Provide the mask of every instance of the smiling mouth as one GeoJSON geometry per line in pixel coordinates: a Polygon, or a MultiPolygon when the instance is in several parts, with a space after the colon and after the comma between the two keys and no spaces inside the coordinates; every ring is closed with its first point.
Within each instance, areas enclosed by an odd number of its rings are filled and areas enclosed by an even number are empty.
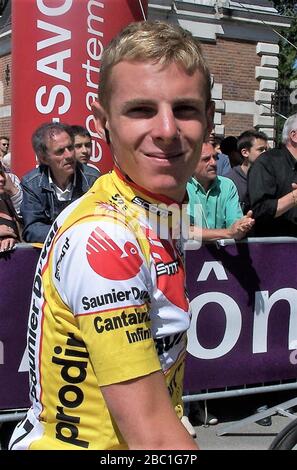
{"type": "Polygon", "coordinates": [[[146,156],[150,158],[154,158],[158,160],[173,160],[181,157],[184,155],[183,152],[178,152],[180,153],[163,154],[165,153],[153,153],[145,154],[146,156]]]}

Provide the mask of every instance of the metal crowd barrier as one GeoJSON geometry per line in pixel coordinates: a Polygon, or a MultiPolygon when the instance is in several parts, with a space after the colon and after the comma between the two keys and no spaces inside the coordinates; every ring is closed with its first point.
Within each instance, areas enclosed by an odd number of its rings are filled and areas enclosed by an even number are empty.
{"type": "MultiPolygon", "coordinates": [[[[187,287],[192,307],[193,317],[188,336],[188,352],[186,364],[184,401],[194,401],[284,390],[296,389],[297,337],[297,238],[282,238],[248,239],[243,242],[223,241],[202,246],[198,251],[186,251],[187,287]]],[[[25,351],[27,321],[34,273],[40,250],[28,244],[19,244],[13,252],[0,255],[0,283],[1,287],[0,310],[0,422],[19,419],[29,405],[28,392],[28,370],[25,351]]]]}

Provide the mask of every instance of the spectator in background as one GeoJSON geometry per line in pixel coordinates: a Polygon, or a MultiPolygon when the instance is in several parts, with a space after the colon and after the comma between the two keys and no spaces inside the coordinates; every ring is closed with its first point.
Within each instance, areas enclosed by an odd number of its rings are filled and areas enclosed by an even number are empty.
{"type": "Polygon", "coordinates": [[[248,170],[258,157],[262,153],[268,149],[268,138],[266,134],[255,130],[255,128],[242,133],[239,137],[237,143],[239,152],[243,160],[242,161],[241,165],[235,166],[225,175],[233,181],[237,188],[239,196],[239,199],[243,213],[246,213],[249,209],[249,205],[247,197],[247,178],[248,170]]]}
{"type": "MultiPolygon", "coordinates": [[[[206,241],[222,239],[234,239],[239,240],[243,238],[252,227],[254,223],[251,211],[244,217],[240,207],[238,193],[236,187],[232,181],[226,177],[217,175],[217,162],[213,145],[206,143],[202,147],[201,156],[196,167],[193,177],[187,185],[187,189],[189,197],[189,208],[191,228],[191,238],[197,238],[206,241]]],[[[191,420],[213,425],[218,423],[217,417],[207,411],[207,406],[202,406],[201,402],[193,402],[190,407],[190,416],[191,420]]]]}
{"type": "MultiPolygon", "coordinates": [[[[74,146],[75,156],[77,160],[84,164],[89,164],[91,156],[92,148],[91,136],[89,132],[85,127],[78,125],[73,125],[71,126],[74,136],[74,146]]],[[[99,171],[98,172],[98,177],[100,174],[99,170],[95,166],[91,165],[95,170],[99,171]]]]}
{"type": "Polygon", "coordinates": [[[202,224],[202,241],[222,239],[234,239],[239,240],[245,236],[252,227],[254,223],[251,212],[244,217],[240,206],[238,192],[234,183],[228,178],[221,176],[217,176],[216,160],[214,152],[213,146],[208,143],[203,145],[200,159],[195,170],[194,175],[188,184],[187,189],[189,197],[189,203],[190,221],[192,228],[192,232],[200,237],[201,231],[196,231],[195,226],[202,224]]]}
{"type": "Polygon", "coordinates": [[[87,164],[90,160],[92,148],[91,136],[89,132],[85,127],[78,125],[72,125],[71,127],[74,137],[74,146],[75,158],[82,163],[87,164]]]}
{"type": "Polygon", "coordinates": [[[5,180],[4,189],[5,193],[10,199],[14,207],[15,212],[19,215],[20,215],[20,207],[22,202],[23,196],[23,192],[22,190],[20,181],[18,177],[14,174],[10,172],[4,164],[4,163],[0,161],[1,165],[2,163],[2,168],[5,172],[5,180]]]}
{"type": "Polygon", "coordinates": [[[229,158],[230,163],[231,167],[233,167],[241,164],[242,162],[242,158],[238,150],[237,145],[237,138],[233,136],[228,136],[222,140],[220,147],[222,152],[228,156],[229,158]]]}
{"type": "Polygon", "coordinates": [[[18,223],[18,217],[16,213],[12,202],[10,198],[6,189],[6,185],[7,175],[1,162],[0,163],[0,252],[8,251],[12,249],[18,241],[21,241],[20,227],[18,223]]]}
{"type": "Polygon", "coordinates": [[[28,242],[44,242],[51,225],[61,211],[72,202],[87,192],[98,177],[98,171],[77,161],[74,154],[74,136],[70,126],[60,123],[48,123],[41,125],[32,135],[32,146],[40,163],[39,167],[26,174],[21,181],[23,192],[23,201],[21,205],[21,214],[24,222],[23,239],[28,242]]]}
{"type": "Polygon", "coordinates": [[[231,169],[230,160],[229,162],[229,157],[221,152],[221,150],[220,146],[223,139],[221,137],[217,136],[212,132],[209,139],[209,142],[213,145],[217,162],[217,174],[220,176],[225,176],[231,169]]]}
{"type": "Polygon", "coordinates": [[[9,138],[5,136],[0,136],[0,158],[1,162],[3,158],[8,152],[9,146],[9,138]]]}
{"type": "Polygon", "coordinates": [[[280,149],[271,149],[259,156],[250,169],[248,176],[248,192],[251,208],[253,211],[256,222],[255,227],[255,236],[297,236],[297,113],[286,119],[283,129],[282,136],[283,147],[280,149]]]}
{"type": "Polygon", "coordinates": [[[3,156],[2,160],[2,164],[3,164],[5,170],[9,172],[10,172],[11,168],[11,152],[8,152],[7,154],[3,156]]]}

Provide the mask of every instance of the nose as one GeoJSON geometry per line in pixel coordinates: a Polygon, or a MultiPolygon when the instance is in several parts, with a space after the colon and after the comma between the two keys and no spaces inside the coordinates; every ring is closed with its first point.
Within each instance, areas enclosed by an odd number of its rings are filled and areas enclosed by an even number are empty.
{"type": "Polygon", "coordinates": [[[153,122],[152,137],[161,141],[169,142],[175,139],[178,135],[179,131],[176,119],[173,111],[170,106],[165,106],[158,111],[155,116],[153,122]]]}

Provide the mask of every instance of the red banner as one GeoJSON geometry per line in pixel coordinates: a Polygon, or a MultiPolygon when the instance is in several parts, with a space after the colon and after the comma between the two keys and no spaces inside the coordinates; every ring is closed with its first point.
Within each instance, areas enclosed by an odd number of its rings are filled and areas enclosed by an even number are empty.
{"type": "Polygon", "coordinates": [[[100,60],[104,48],[123,26],[133,21],[142,20],[147,9],[147,0],[13,0],[12,5],[12,27],[13,31],[12,56],[12,99],[12,169],[18,176],[22,176],[36,166],[35,156],[31,146],[31,137],[34,130],[44,122],[56,121],[86,126],[92,137],[92,152],[91,163],[99,168],[103,173],[109,170],[112,165],[109,149],[96,132],[90,104],[97,98],[97,92],[100,75],[100,60]]]}

